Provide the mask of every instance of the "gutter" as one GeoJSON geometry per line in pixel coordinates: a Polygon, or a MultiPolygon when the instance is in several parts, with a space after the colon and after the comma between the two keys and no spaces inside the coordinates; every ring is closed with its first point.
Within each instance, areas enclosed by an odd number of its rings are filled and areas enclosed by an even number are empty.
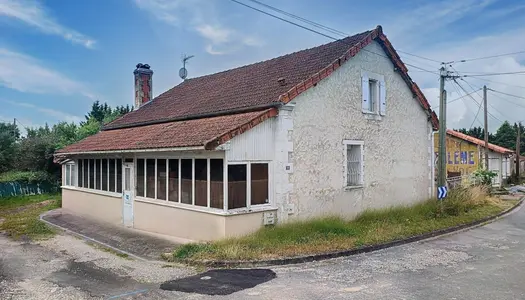
{"type": "Polygon", "coordinates": [[[162,148],[140,149],[118,150],[95,151],[73,152],[59,152],[54,154],[54,156],[67,155],[93,154],[112,154],[131,153],[154,152],[163,152],[167,151],[171,152],[182,151],[192,151],[205,150],[205,146],[192,146],[190,147],[162,148]]]}
{"type": "Polygon", "coordinates": [[[240,113],[244,113],[256,111],[268,108],[277,108],[283,105],[281,102],[272,102],[272,103],[240,108],[208,113],[197,114],[180,117],[169,118],[139,122],[120,125],[108,126],[103,127],[102,130],[108,130],[128,128],[141,126],[158,124],[171,122],[205,118],[222,116],[227,115],[240,113]]]}

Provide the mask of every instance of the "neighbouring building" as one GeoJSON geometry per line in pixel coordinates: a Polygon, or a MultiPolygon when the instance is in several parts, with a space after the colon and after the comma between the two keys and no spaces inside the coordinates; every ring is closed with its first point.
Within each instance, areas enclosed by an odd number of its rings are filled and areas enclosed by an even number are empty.
{"type": "MultiPolygon", "coordinates": [[[[465,177],[469,175],[479,168],[485,167],[485,143],[484,141],[453,130],[447,129],[446,144],[446,159],[447,177],[465,177]]],[[[498,174],[493,180],[493,184],[500,187],[504,182],[504,180],[510,177],[513,169],[514,151],[500,146],[489,143],[489,170],[498,174]]],[[[439,135],[436,131],[434,139],[434,144],[435,158],[434,165],[437,166],[438,152],[438,145],[439,135]]]]}
{"type": "Polygon", "coordinates": [[[366,209],[413,203],[429,198],[433,190],[432,143],[433,133],[438,127],[438,119],[421,91],[408,75],[406,67],[387,38],[379,27],[338,41],[264,61],[210,75],[189,79],[152,99],[152,69],[147,65],[138,64],[135,72],[135,110],[106,125],[101,132],[58,151],[54,159],[63,163],[63,208],[78,214],[104,221],[153,232],[195,240],[213,240],[250,233],[267,224],[327,215],[339,215],[349,219],[366,209]]]}

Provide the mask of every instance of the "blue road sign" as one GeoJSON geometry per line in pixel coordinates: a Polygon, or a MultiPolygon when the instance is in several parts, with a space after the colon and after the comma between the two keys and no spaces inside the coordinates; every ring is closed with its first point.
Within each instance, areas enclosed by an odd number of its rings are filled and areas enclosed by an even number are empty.
{"type": "Polygon", "coordinates": [[[439,188],[438,186],[437,195],[438,199],[442,199],[446,197],[447,195],[447,187],[445,186],[440,186],[439,188]]]}

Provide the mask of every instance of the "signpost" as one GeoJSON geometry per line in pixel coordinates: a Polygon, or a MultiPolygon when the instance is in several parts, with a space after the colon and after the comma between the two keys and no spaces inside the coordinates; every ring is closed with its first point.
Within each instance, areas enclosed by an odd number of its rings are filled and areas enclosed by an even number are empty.
{"type": "Polygon", "coordinates": [[[439,188],[438,186],[437,196],[439,200],[441,200],[447,196],[448,190],[447,192],[447,187],[445,186],[440,186],[439,188]]]}
{"type": "Polygon", "coordinates": [[[443,213],[443,204],[442,200],[447,196],[448,191],[446,186],[439,186],[437,190],[437,196],[440,203],[440,209],[442,215],[443,213]]]}

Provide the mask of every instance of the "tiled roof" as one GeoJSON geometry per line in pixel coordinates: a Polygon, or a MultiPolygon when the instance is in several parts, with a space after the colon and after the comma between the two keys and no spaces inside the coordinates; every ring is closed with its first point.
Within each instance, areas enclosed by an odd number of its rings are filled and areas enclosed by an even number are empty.
{"type": "Polygon", "coordinates": [[[374,40],[379,42],[398,70],[401,75],[428,115],[435,129],[438,127],[438,121],[427,100],[417,86],[407,74],[407,69],[382,31],[379,25],[376,29],[364,32],[344,39],[261,62],[213,74],[187,80],[158,96],[153,101],[134,111],[129,113],[107,125],[105,129],[110,129],[134,126],[156,122],[163,122],[204,116],[208,114],[222,112],[226,114],[232,110],[260,108],[287,102],[328,76],[336,69],[354,56],[363,48],[374,40]],[[280,78],[284,79],[284,85],[278,82],[280,78]]]}
{"type": "MultiPolygon", "coordinates": [[[[475,144],[480,146],[485,147],[485,143],[484,141],[465,134],[449,129],[447,129],[447,134],[451,135],[458,138],[475,144]]],[[[493,151],[498,153],[507,154],[514,153],[514,151],[491,143],[489,143],[488,148],[493,151]]]]}
{"type": "Polygon", "coordinates": [[[202,146],[212,149],[236,135],[256,125],[260,120],[276,114],[276,109],[267,110],[260,116],[261,110],[287,103],[328,76],[373,41],[377,41],[391,60],[394,66],[426,113],[435,130],[439,125],[437,117],[419,88],[408,75],[408,71],[379,25],[376,29],[313,48],[300,51],[269,60],[210,75],[187,80],[155,98],[154,100],[138,109],[129,113],[105,126],[102,132],[62,149],[58,153],[65,153],[162,148],[202,146]]]}
{"type": "Polygon", "coordinates": [[[110,130],[102,131],[79,142],[68,146],[58,151],[57,154],[66,153],[70,154],[103,151],[148,149],[190,147],[203,147],[203,149],[213,149],[217,146],[243,132],[271,117],[277,115],[277,109],[267,109],[262,111],[237,114],[214,117],[164,123],[133,127],[116,130],[110,130]]]}

